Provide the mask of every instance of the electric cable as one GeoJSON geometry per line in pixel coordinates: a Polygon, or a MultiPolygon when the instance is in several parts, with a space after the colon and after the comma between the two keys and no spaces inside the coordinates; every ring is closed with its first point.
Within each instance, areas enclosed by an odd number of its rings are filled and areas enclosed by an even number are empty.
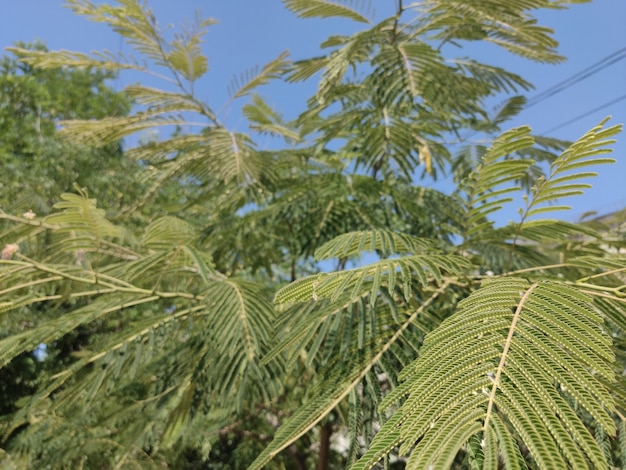
{"type": "Polygon", "coordinates": [[[584,118],[600,110],[626,99],[626,94],[623,95],[612,100],[571,119],[556,126],[548,130],[541,133],[542,134],[548,134],[579,120],[584,118]]]}
{"type": "MultiPolygon", "coordinates": [[[[626,58],[626,46],[612,53],[595,63],[578,72],[529,99],[524,107],[524,110],[541,102],[582,81],[598,73],[608,67],[626,58]]],[[[625,99],[625,95],[576,117],[545,132],[546,133],[552,132],[587,116],[610,105],[625,99]]],[[[468,139],[479,132],[475,131],[464,139],[468,139]]]]}
{"type": "Polygon", "coordinates": [[[533,97],[529,99],[524,109],[526,109],[537,104],[578,83],[592,76],[610,66],[626,58],[626,46],[610,54],[599,61],[580,71],[533,97]]]}

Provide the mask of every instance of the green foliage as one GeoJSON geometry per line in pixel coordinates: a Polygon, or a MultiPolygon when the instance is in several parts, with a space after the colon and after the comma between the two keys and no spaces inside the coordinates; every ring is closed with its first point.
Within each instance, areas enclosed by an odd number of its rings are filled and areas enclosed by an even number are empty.
{"type": "Polygon", "coordinates": [[[240,99],[250,133],[228,129],[195,90],[210,71],[201,38],[216,21],[199,18],[167,40],[151,10],[138,0],[107,3],[73,0],[68,4],[76,13],[110,25],[132,48],[134,54],[51,52],[39,47],[12,47],[16,59],[5,59],[0,100],[22,109],[23,135],[2,126],[2,151],[13,165],[0,179],[3,188],[31,167],[56,185],[44,196],[57,203],[40,213],[20,208],[16,192],[3,193],[0,272],[0,398],[0,461],[4,466],[48,468],[309,468],[320,458],[337,467],[370,468],[391,463],[408,468],[603,468],[624,465],[626,400],[622,371],[626,363],[626,261],[619,251],[625,247],[620,218],[573,223],[543,217],[569,208],[561,200],[583,194],[594,174],[588,167],[612,162],[604,156],[620,128],[602,122],[570,145],[531,133],[530,127],[502,129],[526,104],[519,94],[532,86],[521,77],[490,64],[449,56],[444,44],[483,40],[535,61],[559,62],[555,41],[530,13],[537,8],[556,8],[568,2],[437,1],[396,6],[395,14],[377,22],[368,2],[300,0],[283,3],[300,18],[348,18],[364,28],[349,36],[331,36],[322,45],[325,55],[290,63],[285,52],[268,64],[245,71],[231,83],[228,103],[240,99]],[[257,91],[272,80],[302,81],[319,74],[319,83],[304,112],[293,122],[286,121],[257,91]],[[95,157],[115,147],[119,158],[106,160],[114,176],[128,168],[129,198],[114,198],[89,167],[95,157]],[[163,78],[163,90],[134,83],[116,95],[103,83],[125,69],[163,78]],[[79,177],[77,186],[45,171],[59,148],[68,148],[79,177]],[[62,80],[95,86],[98,92],[83,93],[85,108],[50,91],[62,80]],[[465,145],[456,156],[446,142],[466,131],[493,135],[490,146],[465,145]],[[120,139],[163,126],[162,138],[144,139],[121,154],[120,139]],[[457,187],[448,194],[427,186],[441,172],[453,175],[457,187]],[[494,214],[520,202],[519,221],[498,227],[494,214]],[[279,147],[258,149],[256,134],[281,137],[279,147]],[[331,449],[332,434],[345,438],[346,449],[331,449]],[[484,103],[497,96],[504,104],[490,111],[484,103]],[[46,359],[32,355],[45,346],[46,359]]]}
{"type": "MultiPolygon", "coordinates": [[[[69,143],[59,138],[57,130],[58,120],[75,119],[91,120],[128,114],[131,102],[128,97],[111,89],[108,85],[115,75],[108,71],[65,69],[43,70],[31,67],[21,62],[21,54],[1,58],[0,65],[0,154],[2,159],[4,176],[0,184],[0,203],[3,210],[32,211],[40,214],[49,212],[54,203],[63,192],[71,191],[75,183],[88,188],[110,210],[116,210],[137,192],[135,178],[139,168],[131,161],[123,158],[119,140],[96,149],[69,143]]],[[[43,44],[17,44],[22,51],[44,55],[48,52],[43,44]]]]}
{"type": "MultiPolygon", "coordinates": [[[[605,460],[598,448],[584,441],[591,436],[573,411],[558,409],[568,400],[554,397],[559,387],[588,412],[608,434],[614,433],[613,421],[605,410],[614,411],[613,401],[605,384],[612,381],[610,340],[600,328],[601,317],[597,316],[589,298],[556,279],[554,284],[533,284],[530,290],[524,278],[489,282],[458,304],[456,313],[426,337],[418,361],[406,366],[398,378],[405,381],[378,406],[382,413],[396,401],[408,395],[408,399],[383,428],[362,460],[355,468],[368,468],[402,442],[398,452],[411,455],[408,468],[447,468],[472,436],[479,436],[481,444],[492,433],[489,464],[496,468],[499,454],[507,461],[521,459],[520,451],[514,443],[518,437],[541,468],[571,466],[600,466],[605,460]],[[430,337],[434,346],[447,352],[421,367],[417,365],[431,359],[427,356],[430,337]],[[501,373],[511,373],[515,391],[504,391],[500,382],[501,373]],[[575,363],[590,375],[572,378],[568,364],[575,363]],[[487,425],[496,409],[501,421],[491,430],[487,425]],[[529,331],[523,329],[523,308],[528,309],[529,331]],[[501,324],[495,308],[504,302],[499,314],[507,314],[507,320],[501,324]],[[488,336],[501,327],[501,337],[489,343],[488,336]],[[525,358],[516,363],[508,356],[509,350],[525,358]],[[506,403],[497,405],[496,392],[506,395],[506,403]],[[512,342],[518,338],[533,338],[534,344],[512,342]],[[604,380],[589,382],[590,376],[605,374],[604,380]],[[555,443],[552,447],[544,442],[547,435],[554,436],[555,443]],[[551,420],[551,414],[555,409],[562,422],[551,420]],[[505,300],[507,289],[519,298],[505,300]],[[528,358],[540,368],[532,373],[528,358]],[[584,317],[595,318],[594,330],[584,317]],[[546,346],[549,337],[560,343],[546,346]],[[494,344],[503,344],[500,354],[494,344]],[[584,310],[578,310],[582,302],[587,303],[584,310]],[[552,350],[559,355],[545,357],[552,350]],[[571,432],[572,442],[564,441],[571,432]]],[[[277,293],[276,302],[309,302],[329,298],[331,303],[351,303],[368,294],[373,308],[386,273],[386,292],[394,292],[397,269],[403,281],[404,301],[408,303],[414,295],[409,287],[411,279],[420,280],[420,289],[452,282],[449,275],[441,276],[439,262],[453,263],[453,258],[427,252],[423,255],[394,258],[360,268],[302,278],[277,293]],[[415,264],[416,260],[428,260],[431,278],[415,264]]],[[[563,230],[555,230],[556,221],[525,220],[538,203],[577,194],[571,182],[594,174],[571,172],[582,166],[610,162],[593,156],[605,154],[606,139],[619,131],[618,127],[603,129],[599,126],[590,131],[555,160],[550,174],[530,190],[521,222],[498,231],[501,235],[515,233],[515,238],[506,244],[511,256],[521,236],[533,242],[565,239],[576,226],[563,225],[563,230]]],[[[502,196],[521,189],[507,184],[515,181],[532,162],[504,159],[518,149],[534,144],[526,127],[505,133],[496,140],[466,184],[467,198],[463,228],[465,234],[494,235],[486,216],[508,201],[502,196]]],[[[362,375],[339,383],[329,382],[310,402],[318,408],[305,408],[286,423],[267,450],[257,461],[258,468],[274,453],[316,423],[310,419],[324,406],[331,407],[355,387],[362,375]]],[[[407,237],[355,231],[338,237],[318,250],[326,256],[354,254],[355,249],[377,248],[384,253],[393,242],[399,252],[408,250],[407,237]]],[[[459,264],[448,270],[455,282],[470,288],[473,284],[465,278],[469,265],[459,264]]],[[[284,348],[291,348],[298,343],[303,350],[307,344],[293,341],[310,333],[310,329],[293,328],[284,348]]],[[[318,330],[329,342],[337,333],[332,327],[318,330]]],[[[371,338],[381,339],[385,335],[377,331],[371,338]]],[[[362,342],[353,346],[357,351],[366,346],[362,342]]],[[[319,312],[328,312],[328,306],[321,304],[319,312]]],[[[351,364],[350,370],[358,371],[359,367],[351,364]]],[[[301,320],[311,322],[310,314],[301,320]]],[[[341,377],[352,378],[343,371],[341,377]]],[[[382,355],[389,346],[380,349],[382,355]]]]}
{"type": "Polygon", "coordinates": [[[600,468],[606,465],[605,457],[575,411],[582,406],[608,434],[615,434],[615,425],[609,414],[614,408],[613,401],[604,384],[613,380],[611,341],[601,330],[602,319],[594,310],[590,298],[567,286],[546,282],[530,284],[524,279],[504,278],[484,282],[478,290],[458,304],[457,313],[426,337],[419,359],[404,369],[401,375],[402,385],[387,396],[380,406],[385,410],[402,398],[406,398],[394,416],[377,436],[368,452],[354,468],[368,468],[398,444],[401,455],[412,451],[407,468],[448,468],[461,448],[473,434],[480,436],[484,467],[497,469],[499,454],[512,467],[520,466],[521,456],[514,442],[525,445],[539,468],[600,468]]]}
{"type": "Polygon", "coordinates": [[[360,22],[369,23],[370,21],[358,11],[363,9],[365,2],[350,2],[334,2],[315,0],[311,1],[293,0],[285,0],[285,6],[299,16],[303,18],[322,17],[320,18],[339,17],[348,18],[360,22]],[[352,7],[349,3],[357,3],[357,8],[352,7]]]}

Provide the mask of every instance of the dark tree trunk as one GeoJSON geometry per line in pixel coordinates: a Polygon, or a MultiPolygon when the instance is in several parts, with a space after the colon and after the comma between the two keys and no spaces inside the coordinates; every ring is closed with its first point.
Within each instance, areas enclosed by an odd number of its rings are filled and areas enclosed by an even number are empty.
{"type": "Polygon", "coordinates": [[[288,447],[288,452],[298,467],[299,470],[307,470],[306,461],[306,457],[299,453],[297,448],[296,445],[292,445],[288,447]]]}
{"type": "Polygon", "coordinates": [[[320,433],[320,443],[319,458],[316,470],[328,470],[328,465],[330,450],[330,438],[332,434],[332,423],[327,423],[322,425],[320,433]]]}

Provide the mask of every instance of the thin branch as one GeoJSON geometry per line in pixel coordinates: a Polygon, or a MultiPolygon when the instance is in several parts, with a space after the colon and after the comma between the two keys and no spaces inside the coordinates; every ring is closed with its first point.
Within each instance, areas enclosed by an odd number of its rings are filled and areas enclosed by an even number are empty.
{"type": "Polygon", "coordinates": [[[593,275],[583,278],[580,279],[576,282],[585,282],[592,279],[596,278],[610,275],[626,271],[626,267],[622,267],[624,268],[620,268],[612,270],[611,270],[593,275]]]}
{"type": "Polygon", "coordinates": [[[580,292],[582,292],[592,296],[605,298],[616,301],[626,303],[626,298],[617,297],[603,293],[581,289],[580,292]]]}
{"type": "Polygon", "coordinates": [[[580,282],[576,282],[574,283],[568,282],[568,284],[578,287],[582,287],[596,291],[610,292],[617,296],[626,298],[626,285],[615,287],[610,287],[591,284],[580,282]]]}
{"type": "Polygon", "coordinates": [[[65,279],[84,284],[101,285],[117,292],[151,295],[155,295],[160,298],[182,298],[196,300],[202,300],[202,296],[181,292],[166,292],[140,288],[120,279],[99,273],[97,276],[92,272],[87,272],[94,276],[89,278],[76,276],[47,266],[33,261],[28,262],[9,260],[0,260],[0,264],[4,264],[15,265],[26,268],[31,268],[61,277],[65,279]],[[102,281],[105,279],[114,282],[124,283],[125,287],[102,281]]]}

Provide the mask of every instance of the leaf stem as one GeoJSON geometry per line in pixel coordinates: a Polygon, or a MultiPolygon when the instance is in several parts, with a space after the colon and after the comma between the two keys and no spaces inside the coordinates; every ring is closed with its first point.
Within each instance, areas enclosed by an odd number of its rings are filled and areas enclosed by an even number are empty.
{"type": "Polygon", "coordinates": [[[539,284],[535,283],[528,289],[522,297],[515,311],[509,331],[494,379],[492,389],[490,395],[484,424],[483,428],[484,432],[488,432],[488,427],[499,383],[501,374],[505,366],[507,355],[511,345],[513,336],[515,332],[516,326],[525,303],[533,291],[539,284]]]}

